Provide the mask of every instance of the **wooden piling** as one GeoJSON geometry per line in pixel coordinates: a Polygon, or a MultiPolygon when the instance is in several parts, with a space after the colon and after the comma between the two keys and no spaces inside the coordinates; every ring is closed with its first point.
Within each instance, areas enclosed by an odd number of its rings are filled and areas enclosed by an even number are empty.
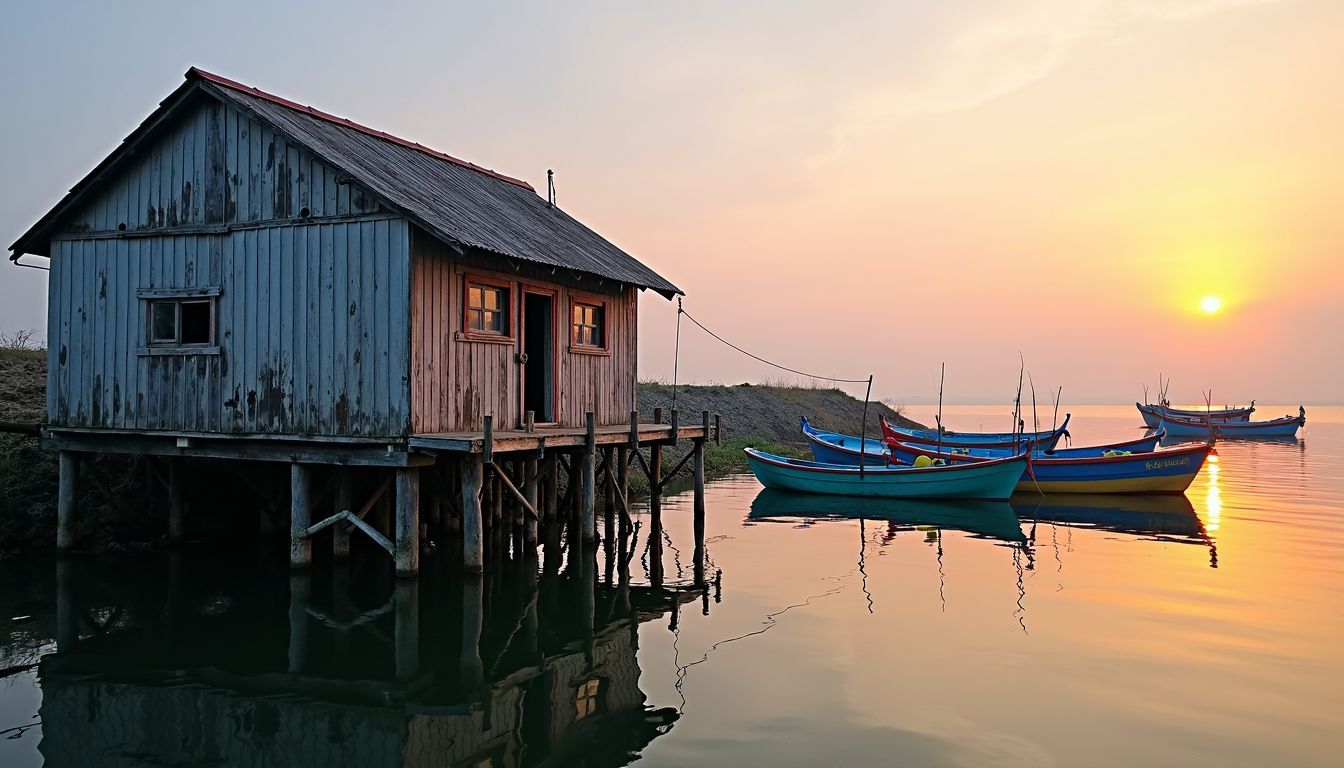
{"type": "Polygon", "coordinates": [[[548,525],[556,525],[559,518],[558,514],[559,500],[559,462],[557,454],[553,451],[545,451],[543,461],[545,477],[544,484],[544,506],[542,510],[543,518],[548,525]]]}
{"type": "MultiPolygon", "coordinates": [[[[337,480],[334,505],[334,512],[354,512],[353,479],[348,469],[339,466],[336,470],[339,474],[337,480]]],[[[332,549],[333,559],[342,560],[349,558],[350,548],[350,536],[351,526],[343,522],[339,522],[331,526],[332,536],[332,549]]]]}
{"type": "Polygon", "coordinates": [[[420,658],[419,635],[419,605],[418,580],[402,580],[397,583],[394,589],[394,666],[396,679],[400,682],[408,682],[419,675],[420,658]]]}
{"type": "MultiPolygon", "coordinates": [[[[539,459],[535,456],[523,460],[523,495],[533,511],[538,511],[539,493],[539,459]]],[[[525,510],[520,510],[523,523],[523,540],[525,551],[529,553],[535,552],[538,542],[538,530],[539,520],[525,510]]]]}
{"type": "Polygon", "coordinates": [[[482,456],[478,454],[469,454],[459,462],[460,487],[460,507],[462,515],[463,559],[465,571],[474,574],[483,573],[484,557],[484,538],[481,500],[483,465],[482,456]]]}
{"type": "Polygon", "coordinates": [[[584,544],[592,544],[596,541],[595,486],[595,414],[590,410],[586,415],[586,437],[582,457],[581,528],[584,544]]]}
{"type": "Polygon", "coordinates": [[[396,497],[394,551],[395,570],[398,577],[410,577],[418,574],[420,550],[419,546],[420,518],[419,510],[420,494],[420,471],[418,467],[405,467],[396,469],[396,497]]]}
{"type": "Polygon", "coordinates": [[[705,532],[705,449],[710,427],[710,413],[704,410],[702,417],[705,436],[694,442],[694,489],[693,534],[695,548],[694,569],[695,584],[700,585],[704,584],[703,547],[705,532]]]}
{"type": "Polygon", "coordinates": [[[56,645],[58,653],[73,653],[79,640],[78,625],[78,610],[75,602],[74,573],[76,564],[70,560],[62,558],[56,562],[56,645]]]}
{"type": "Polygon", "coordinates": [[[75,543],[75,529],[76,501],[80,460],[79,454],[69,451],[60,451],[59,456],[57,550],[64,552],[72,550],[75,543]]]}
{"type": "Polygon", "coordinates": [[[290,566],[294,569],[305,569],[311,564],[311,544],[307,532],[310,522],[311,494],[310,469],[305,465],[298,463],[291,463],[290,566]]]}
{"type": "MultiPolygon", "coordinates": [[[[288,619],[289,623],[288,662],[287,670],[291,675],[303,672],[307,664],[309,629],[308,609],[311,597],[311,575],[305,574],[292,574],[289,581],[290,587],[288,619]]],[[[293,464],[292,467],[299,467],[303,465],[293,464]]]]}
{"type": "Polygon", "coordinates": [[[184,539],[185,492],[182,465],[183,459],[173,458],[168,461],[169,508],[168,523],[168,543],[173,546],[180,545],[184,539]]]}

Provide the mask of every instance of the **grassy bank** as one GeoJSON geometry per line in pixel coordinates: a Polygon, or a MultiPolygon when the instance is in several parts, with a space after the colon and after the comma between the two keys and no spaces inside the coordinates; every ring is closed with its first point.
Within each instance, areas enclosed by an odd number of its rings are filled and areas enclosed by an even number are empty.
{"type": "MultiPolygon", "coordinates": [[[[722,416],[723,444],[706,449],[706,475],[712,478],[747,471],[743,449],[749,446],[768,452],[793,457],[805,457],[810,455],[800,431],[800,418],[806,416],[815,427],[858,435],[863,426],[863,402],[836,388],[747,385],[678,386],[675,391],[669,384],[642,381],[637,390],[642,421],[652,421],[654,408],[661,408],[667,421],[674,403],[682,422],[698,423],[704,410],[722,416]]],[[[879,416],[904,426],[922,426],[906,418],[900,410],[879,402],[870,402],[868,408],[867,435],[880,436],[879,416]]],[[[670,469],[690,445],[666,453],[665,466],[670,469]]],[[[632,483],[632,489],[647,493],[647,483],[636,473],[640,483],[632,483]]]]}

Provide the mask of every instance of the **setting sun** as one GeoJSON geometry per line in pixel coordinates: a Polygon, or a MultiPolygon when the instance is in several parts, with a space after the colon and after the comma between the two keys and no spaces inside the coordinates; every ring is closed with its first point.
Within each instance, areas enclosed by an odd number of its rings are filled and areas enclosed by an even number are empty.
{"type": "Polygon", "coordinates": [[[1212,314],[1218,312],[1221,306],[1221,300],[1216,296],[1206,296],[1201,300],[1200,305],[1201,309],[1207,314],[1212,314]]]}

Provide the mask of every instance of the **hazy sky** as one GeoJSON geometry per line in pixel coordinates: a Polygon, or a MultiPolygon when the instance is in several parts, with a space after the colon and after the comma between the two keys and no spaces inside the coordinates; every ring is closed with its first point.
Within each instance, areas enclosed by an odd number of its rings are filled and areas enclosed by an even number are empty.
{"type": "MultiPolygon", "coordinates": [[[[560,205],[685,289],[687,310],[732,341],[794,367],[842,377],[876,374],[875,394],[902,403],[935,398],[939,361],[947,361],[949,401],[1004,401],[1015,389],[1019,350],[1041,390],[1063,384],[1066,402],[1131,401],[1161,372],[1174,377],[1174,399],[1194,402],[1210,386],[1217,401],[1344,401],[1344,3],[1337,0],[1017,0],[788,4],[771,2],[400,4],[327,3],[299,10],[266,3],[6,3],[0,13],[7,58],[0,71],[0,236],[7,246],[141,121],[193,64],[544,185],[546,168],[555,168],[560,205]],[[1197,305],[1206,294],[1222,297],[1223,311],[1205,316],[1197,305]]],[[[759,381],[780,375],[682,326],[682,381],[759,381]]],[[[44,325],[45,272],[0,267],[0,330],[44,325]]],[[[647,293],[641,303],[641,377],[671,379],[675,305],[647,293]]]]}

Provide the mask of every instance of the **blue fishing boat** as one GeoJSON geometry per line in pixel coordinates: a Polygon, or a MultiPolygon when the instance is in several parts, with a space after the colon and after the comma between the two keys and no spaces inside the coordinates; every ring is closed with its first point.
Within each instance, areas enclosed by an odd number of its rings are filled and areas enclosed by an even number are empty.
{"type": "Polygon", "coordinates": [[[1146,426],[1150,428],[1157,428],[1164,415],[1180,418],[1196,418],[1207,419],[1218,422],[1246,422],[1250,420],[1251,415],[1255,410],[1253,399],[1250,406],[1231,408],[1196,410],[1176,409],[1167,404],[1148,405],[1135,403],[1137,409],[1140,413],[1146,426]]]}
{"type": "Polygon", "coordinates": [[[861,497],[922,498],[1008,499],[1026,467],[1026,455],[1002,459],[984,460],[971,464],[920,467],[908,466],[870,467],[832,464],[782,457],[746,448],[745,452],[750,470],[765,487],[808,493],[861,497]]]}
{"type": "MultiPolygon", "coordinates": [[[[824,463],[856,465],[860,463],[861,447],[865,465],[882,466],[891,462],[891,454],[884,441],[815,429],[804,416],[801,420],[803,434],[816,461],[824,463]]],[[[1109,451],[1141,452],[1154,450],[1165,435],[1159,432],[1135,439],[1091,446],[1046,449],[1038,445],[1033,446],[1032,457],[1067,457],[1078,458],[1102,456],[1109,451]]],[[[951,449],[956,453],[984,458],[1005,458],[1018,454],[1013,449],[976,447],[951,449]]]]}
{"type": "Polygon", "coordinates": [[[962,432],[913,429],[891,425],[883,416],[879,419],[884,439],[945,448],[1024,448],[1029,443],[1044,449],[1053,449],[1061,438],[1066,435],[1070,414],[1066,413],[1064,421],[1058,428],[1047,431],[1016,433],[1010,432],[962,432]]]}
{"type": "MultiPolygon", "coordinates": [[[[1032,458],[1027,471],[1018,483],[1018,492],[1098,494],[1103,493],[1183,493],[1199,471],[1212,447],[1212,443],[1200,443],[1181,447],[1141,452],[1111,451],[1100,456],[1088,457],[1050,457],[1032,458]]],[[[954,465],[998,460],[956,453],[931,451],[925,446],[889,442],[893,460],[902,462],[941,461],[954,465]]]]}
{"type": "Polygon", "coordinates": [[[964,500],[862,499],[796,493],[764,487],[752,502],[748,518],[752,521],[786,521],[827,519],[834,520],[878,520],[897,530],[911,530],[922,527],[964,531],[974,536],[1018,544],[1027,542],[1013,507],[1002,501],[964,500]]]}
{"type": "Polygon", "coordinates": [[[1166,431],[1170,437],[1176,438],[1223,439],[1246,439],[1267,438],[1276,439],[1295,438],[1298,430],[1305,425],[1305,409],[1300,406],[1298,415],[1263,421],[1229,422],[1219,422],[1201,418],[1186,418],[1167,415],[1159,422],[1159,428],[1166,431]]]}
{"type": "Polygon", "coordinates": [[[888,462],[888,452],[882,439],[878,434],[866,438],[815,429],[806,417],[801,417],[801,431],[812,452],[815,462],[858,466],[861,462],[866,465],[885,466],[888,462]]]}

